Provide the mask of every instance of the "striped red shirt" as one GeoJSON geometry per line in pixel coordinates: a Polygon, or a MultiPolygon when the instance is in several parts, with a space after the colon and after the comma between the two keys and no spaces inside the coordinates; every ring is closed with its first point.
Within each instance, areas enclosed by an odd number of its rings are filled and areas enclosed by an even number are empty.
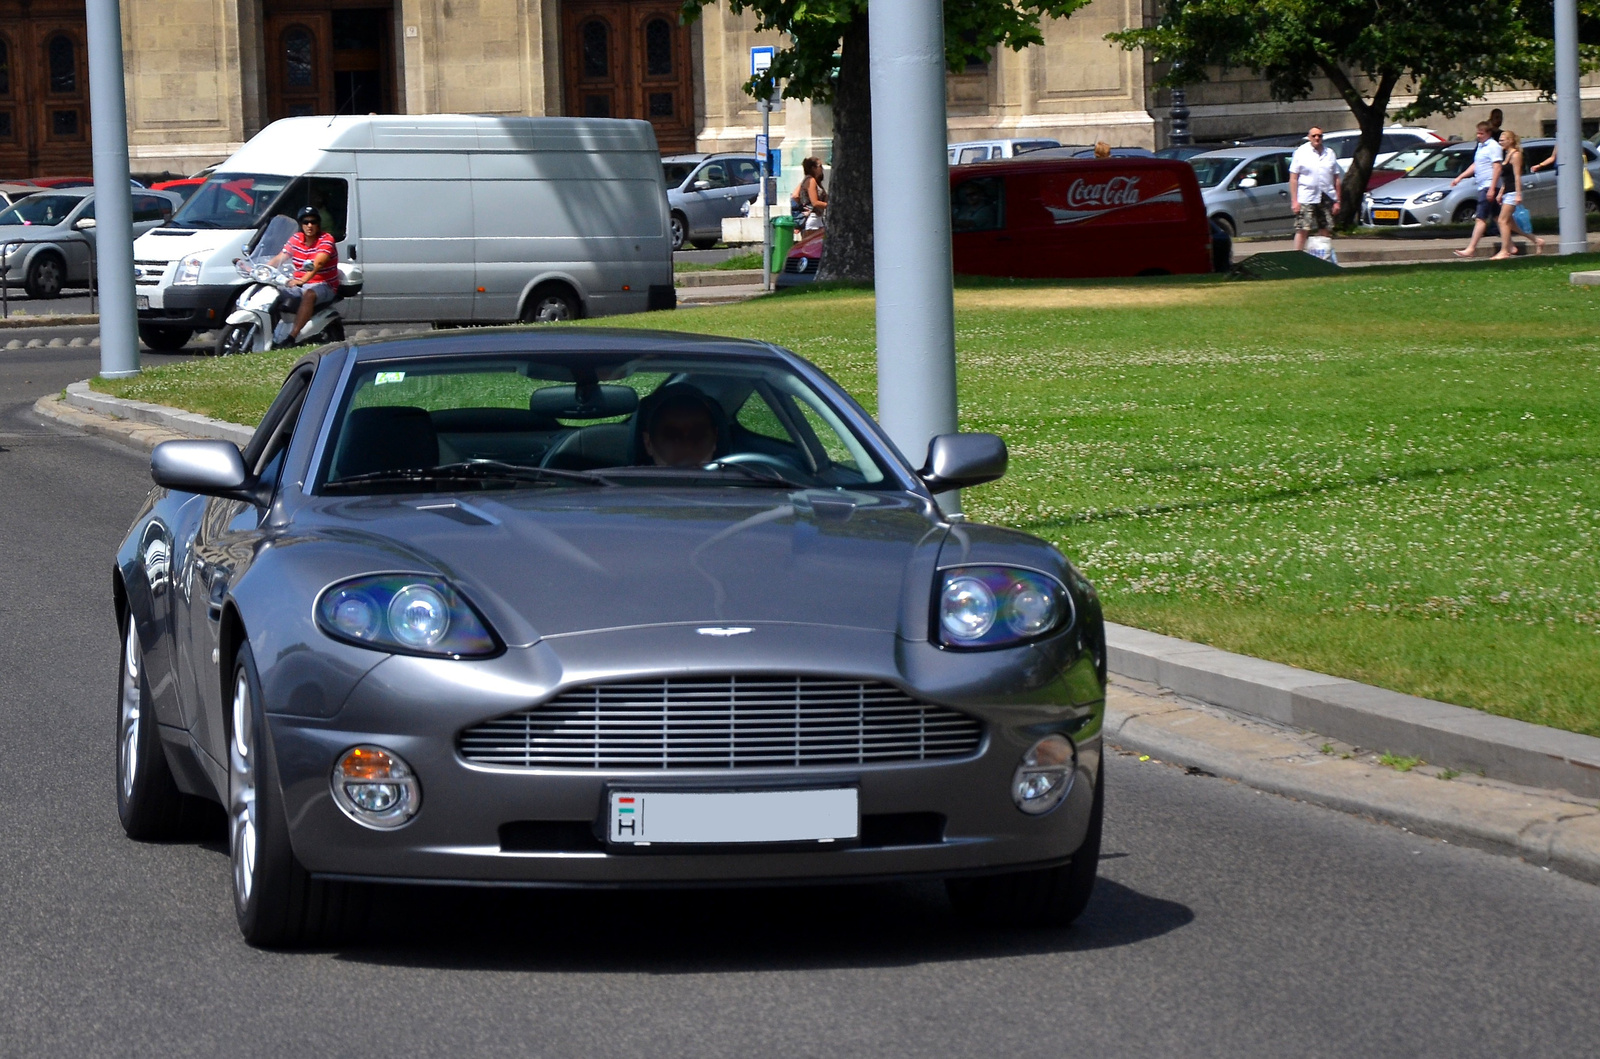
{"type": "Polygon", "coordinates": [[[293,268],[297,274],[309,272],[316,257],[322,254],[328,254],[328,264],[305,281],[308,283],[325,283],[337,288],[339,277],[337,266],[337,249],[333,237],[327,232],[322,233],[314,245],[307,247],[302,232],[298,231],[286,243],[284,249],[289,256],[293,268]]]}

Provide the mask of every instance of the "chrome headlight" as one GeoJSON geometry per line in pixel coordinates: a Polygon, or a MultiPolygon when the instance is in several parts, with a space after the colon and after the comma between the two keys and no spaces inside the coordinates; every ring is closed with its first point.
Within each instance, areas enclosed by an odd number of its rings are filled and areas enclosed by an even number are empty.
{"type": "Polygon", "coordinates": [[[485,657],[499,653],[502,645],[475,609],[442,578],[423,575],[386,574],[358,577],[332,585],[323,591],[315,606],[315,621],[325,634],[343,642],[396,653],[449,658],[485,657]]]}
{"type": "Polygon", "coordinates": [[[1072,622],[1072,601],[1065,587],[1052,576],[1028,569],[994,565],[957,567],[941,571],[936,610],[936,640],[943,646],[961,648],[989,648],[1015,645],[1056,631],[1072,622]]]}
{"type": "Polygon", "coordinates": [[[203,257],[199,255],[194,255],[184,258],[179,262],[174,274],[173,285],[198,285],[200,274],[203,263],[203,257]]]}
{"type": "Polygon", "coordinates": [[[1445,190],[1435,190],[1418,196],[1414,201],[1418,204],[1429,204],[1438,202],[1446,198],[1449,192],[1445,190]]]}

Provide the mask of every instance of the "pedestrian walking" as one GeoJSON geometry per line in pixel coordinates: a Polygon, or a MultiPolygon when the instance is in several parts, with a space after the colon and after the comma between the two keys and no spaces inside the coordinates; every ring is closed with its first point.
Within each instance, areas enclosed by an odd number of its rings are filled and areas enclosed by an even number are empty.
{"type": "Polygon", "coordinates": [[[1340,197],[1338,157],[1334,151],[1323,144],[1323,129],[1313,126],[1308,132],[1307,141],[1296,149],[1290,161],[1289,192],[1291,200],[1296,204],[1295,227],[1295,249],[1304,252],[1308,235],[1313,231],[1331,239],[1334,216],[1338,209],[1340,197]]]}
{"type": "MultiPolygon", "coordinates": [[[[1515,256],[1518,252],[1513,241],[1514,234],[1520,234],[1534,243],[1536,254],[1541,254],[1545,241],[1524,228],[1518,223],[1518,207],[1522,204],[1523,190],[1522,183],[1524,159],[1519,136],[1514,131],[1506,130],[1501,133],[1500,142],[1504,157],[1501,167],[1500,180],[1496,187],[1500,204],[1499,227],[1502,241],[1500,251],[1491,258],[1497,260],[1515,256]]],[[[1531,216],[1527,216],[1528,224],[1531,229],[1531,216]]],[[[1524,207],[1522,213],[1526,216],[1527,212],[1524,207]]]]}
{"type": "Polygon", "coordinates": [[[811,157],[803,160],[802,165],[804,177],[791,196],[791,212],[797,224],[804,230],[820,229],[825,227],[823,214],[827,205],[827,196],[823,178],[823,166],[819,158],[811,157]]]}
{"type": "Polygon", "coordinates": [[[1452,188],[1468,177],[1474,178],[1478,194],[1473,232],[1466,247],[1452,252],[1458,257],[1469,258],[1474,256],[1479,242],[1496,210],[1494,191],[1499,182],[1504,155],[1500,144],[1490,137],[1493,126],[1486,121],[1478,123],[1476,130],[1477,145],[1473,163],[1450,182],[1452,188]]]}

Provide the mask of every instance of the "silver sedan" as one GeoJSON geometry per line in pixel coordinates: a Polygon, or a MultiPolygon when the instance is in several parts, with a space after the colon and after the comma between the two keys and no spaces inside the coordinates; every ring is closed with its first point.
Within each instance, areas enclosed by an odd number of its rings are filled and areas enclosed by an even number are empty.
{"type": "Polygon", "coordinates": [[[1217,150],[1196,155],[1188,159],[1195,170],[1209,219],[1230,236],[1279,234],[1293,230],[1294,208],[1289,195],[1289,161],[1293,151],[1280,147],[1241,147],[1217,150]]]}
{"type": "MultiPolygon", "coordinates": [[[[1472,141],[1446,146],[1418,163],[1403,178],[1383,185],[1363,197],[1362,223],[1379,227],[1422,227],[1447,223],[1464,224],[1474,220],[1477,198],[1476,180],[1470,177],[1452,186],[1451,182],[1472,165],[1477,145],[1472,141]]],[[[1526,205],[1533,217],[1553,217],[1557,215],[1554,166],[1533,173],[1530,168],[1548,159],[1554,148],[1554,139],[1538,138],[1523,141],[1525,166],[1523,184],[1526,205]]],[[[1586,166],[1592,175],[1600,176],[1600,154],[1585,143],[1586,166]]],[[[1600,206],[1600,194],[1588,192],[1588,208],[1592,211],[1600,206]]]]}

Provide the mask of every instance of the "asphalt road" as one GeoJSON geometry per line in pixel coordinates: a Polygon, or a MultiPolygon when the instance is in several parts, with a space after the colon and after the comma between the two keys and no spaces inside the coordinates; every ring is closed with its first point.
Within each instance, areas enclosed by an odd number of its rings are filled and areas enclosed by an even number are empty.
{"type": "Polygon", "coordinates": [[[1600,890],[1549,872],[1126,756],[1112,757],[1103,877],[1085,917],[1070,931],[977,931],[953,922],[938,885],[647,894],[384,890],[366,936],[343,950],[293,954],[252,951],[239,940],[230,905],[224,835],[170,844],[134,844],[119,832],[112,793],[115,650],[108,582],[112,551],[146,489],[145,460],[102,440],[67,435],[27,412],[33,400],[95,370],[88,349],[0,351],[0,842],[0,1055],[329,1055],[878,1056],[1592,1056],[1600,1033],[1600,890]]]}

